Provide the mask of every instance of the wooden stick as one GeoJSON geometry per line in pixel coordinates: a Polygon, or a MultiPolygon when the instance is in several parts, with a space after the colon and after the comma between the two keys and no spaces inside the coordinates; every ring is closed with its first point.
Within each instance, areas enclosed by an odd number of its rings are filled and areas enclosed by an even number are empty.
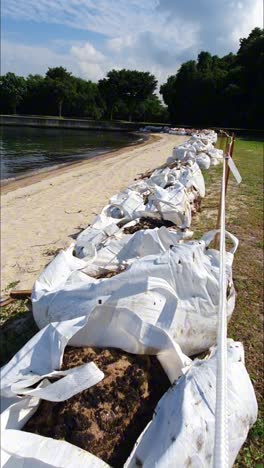
{"type": "MultiPolygon", "coordinates": [[[[233,157],[233,153],[235,141],[235,135],[233,132],[232,137],[232,138],[230,146],[229,154],[231,158],[233,157]]],[[[225,194],[227,191],[227,187],[229,178],[230,170],[229,166],[228,164],[226,170],[225,187],[225,194]]]]}
{"type": "Polygon", "coordinates": [[[10,297],[9,297],[5,299],[0,301],[0,307],[4,307],[15,301],[15,299],[10,297]]]}
{"type": "Polygon", "coordinates": [[[10,297],[16,299],[25,299],[31,296],[32,292],[31,288],[30,290],[12,290],[10,293],[10,297]]]}
{"type": "MultiPolygon", "coordinates": [[[[232,157],[234,146],[235,139],[233,133],[232,135],[230,143],[228,140],[229,137],[226,138],[226,146],[225,150],[224,155],[229,155],[232,157]]],[[[217,230],[220,229],[221,211],[221,204],[222,198],[220,194],[220,196],[217,219],[216,228],[217,230]]],[[[226,169],[225,186],[225,193],[227,192],[227,188],[230,170],[228,164],[227,165],[226,169]]],[[[215,237],[213,244],[213,248],[216,250],[219,244],[219,235],[218,233],[215,237]]],[[[227,164],[226,160],[225,158],[223,164],[227,164]]]]}

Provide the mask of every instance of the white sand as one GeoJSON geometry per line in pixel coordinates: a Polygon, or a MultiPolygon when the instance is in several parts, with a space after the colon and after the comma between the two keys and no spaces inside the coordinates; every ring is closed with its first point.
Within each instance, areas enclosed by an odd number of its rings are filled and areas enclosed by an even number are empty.
{"type": "Polygon", "coordinates": [[[2,229],[1,241],[2,271],[1,289],[4,290],[11,282],[18,281],[17,289],[30,289],[42,269],[53,257],[57,250],[69,246],[73,241],[72,237],[88,225],[107,203],[110,197],[134,181],[139,174],[162,165],[171,153],[173,147],[185,141],[188,137],[180,137],[172,135],[163,134],[158,137],[152,138],[151,142],[145,145],[125,149],[68,167],[42,175],[37,178],[33,177],[27,180],[27,187],[23,180],[9,187],[4,187],[1,199],[2,229]]]}

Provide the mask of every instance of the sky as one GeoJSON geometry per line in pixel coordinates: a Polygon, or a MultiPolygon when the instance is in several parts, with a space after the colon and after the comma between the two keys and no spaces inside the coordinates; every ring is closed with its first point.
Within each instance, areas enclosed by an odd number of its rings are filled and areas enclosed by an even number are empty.
{"type": "Polygon", "coordinates": [[[49,67],[64,66],[76,76],[95,81],[104,77],[112,69],[136,69],[153,73],[161,85],[169,75],[175,74],[180,65],[186,60],[195,59],[202,49],[221,56],[231,52],[236,52],[239,46],[239,38],[247,36],[254,27],[263,27],[263,0],[2,0],[1,5],[2,32],[1,37],[1,74],[10,71],[23,76],[36,73],[44,75],[49,67]]]}

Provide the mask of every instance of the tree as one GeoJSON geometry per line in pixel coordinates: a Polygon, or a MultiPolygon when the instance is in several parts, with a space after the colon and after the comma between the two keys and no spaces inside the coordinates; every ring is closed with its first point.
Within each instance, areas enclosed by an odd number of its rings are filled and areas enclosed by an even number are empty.
{"type": "Polygon", "coordinates": [[[143,110],[143,121],[148,122],[167,122],[168,120],[168,112],[166,107],[162,105],[161,101],[160,100],[157,95],[153,95],[145,100],[142,106],[143,110]]]}
{"type": "Polygon", "coordinates": [[[62,67],[56,67],[54,68],[49,68],[46,74],[45,80],[49,91],[49,94],[55,102],[58,109],[58,114],[61,119],[62,116],[62,108],[63,104],[66,99],[70,99],[71,95],[74,91],[74,85],[73,81],[72,74],[62,67]]]}
{"type": "Polygon", "coordinates": [[[47,105],[49,101],[47,98],[47,92],[45,84],[45,80],[43,76],[37,74],[35,75],[30,74],[26,79],[27,92],[24,96],[23,100],[20,107],[22,113],[29,114],[44,114],[48,113],[48,109],[47,105]]]}
{"type": "Polygon", "coordinates": [[[106,78],[99,80],[98,84],[98,88],[106,107],[107,112],[107,116],[111,121],[113,118],[115,109],[119,100],[118,89],[115,82],[114,81],[112,76],[111,80],[108,75],[110,75],[108,73],[107,78],[106,78]]]}
{"type": "Polygon", "coordinates": [[[108,72],[106,79],[99,81],[99,89],[106,103],[111,119],[113,116],[113,112],[116,105],[120,100],[124,102],[127,107],[129,116],[129,121],[131,121],[137,106],[151,96],[155,90],[157,85],[157,81],[154,76],[147,72],[142,72],[134,70],[129,70],[123,69],[118,71],[114,70],[108,72]]]}
{"type": "Polygon", "coordinates": [[[13,73],[9,72],[1,78],[0,83],[1,84],[0,88],[0,92],[2,104],[3,107],[9,109],[10,109],[15,115],[17,111],[17,107],[21,102],[26,93],[27,88],[26,86],[26,82],[24,78],[16,75],[13,73]]]}
{"type": "Polygon", "coordinates": [[[241,88],[241,93],[243,97],[241,104],[242,104],[242,117],[247,126],[257,128],[258,125],[262,129],[264,122],[263,118],[264,98],[264,29],[254,28],[247,38],[240,39],[240,47],[237,56],[237,62],[242,71],[242,79],[240,84],[241,88]]]}
{"type": "Polygon", "coordinates": [[[200,52],[196,61],[193,60],[183,63],[176,74],[169,77],[166,83],[161,86],[160,91],[166,104],[167,104],[171,120],[180,124],[198,125],[239,126],[246,128],[261,128],[263,120],[264,96],[264,31],[259,28],[254,28],[248,37],[240,40],[240,47],[237,54],[229,54],[221,58],[204,51],[200,52]]]}
{"type": "Polygon", "coordinates": [[[80,78],[72,77],[73,83],[73,90],[72,95],[70,100],[66,101],[65,106],[65,115],[74,115],[80,117],[87,117],[95,119],[100,119],[104,111],[104,104],[101,96],[99,92],[98,85],[89,81],[80,78]]]}

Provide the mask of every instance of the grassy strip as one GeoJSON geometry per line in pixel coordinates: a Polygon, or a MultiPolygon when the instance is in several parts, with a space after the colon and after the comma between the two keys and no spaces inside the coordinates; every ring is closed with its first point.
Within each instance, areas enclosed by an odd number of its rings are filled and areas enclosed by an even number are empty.
{"type": "MultiPolygon", "coordinates": [[[[263,185],[263,143],[253,141],[245,141],[238,139],[235,144],[234,159],[243,179],[241,185],[237,186],[232,175],[230,177],[227,194],[227,208],[226,229],[238,237],[240,244],[234,259],[233,272],[234,281],[237,294],[236,307],[228,328],[228,337],[243,342],[245,349],[246,366],[254,386],[259,406],[259,417],[238,457],[235,467],[263,467],[262,462],[264,458],[263,443],[264,430],[263,423],[264,406],[262,393],[263,361],[263,211],[262,189],[263,185]]],[[[192,225],[196,239],[205,232],[215,228],[219,199],[222,165],[210,169],[205,175],[207,194],[202,206],[202,212],[194,218],[192,225]]]]}

